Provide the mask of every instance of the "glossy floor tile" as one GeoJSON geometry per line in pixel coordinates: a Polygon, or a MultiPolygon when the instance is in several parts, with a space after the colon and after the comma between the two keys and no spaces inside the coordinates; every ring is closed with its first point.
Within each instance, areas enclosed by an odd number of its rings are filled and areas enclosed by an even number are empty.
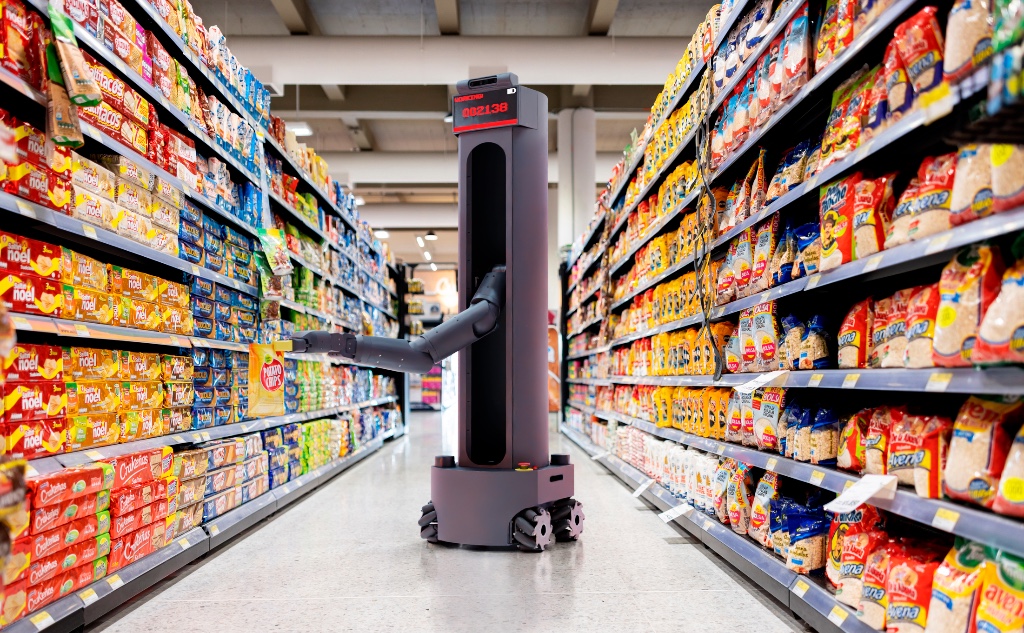
{"type": "Polygon", "coordinates": [[[575,544],[556,543],[544,554],[431,546],[419,539],[417,523],[421,505],[429,499],[429,467],[435,454],[443,452],[440,414],[413,414],[410,435],[397,440],[224,549],[186,569],[92,629],[114,633],[144,631],[214,631],[226,633],[264,631],[560,631],[697,631],[712,633],[755,629],[762,633],[782,633],[805,630],[801,624],[698,543],[665,524],[614,477],[561,436],[552,434],[551,452],[570,452],[576,467],[576,497],[583,501],[588,523],[583,538],[575,544]]]}

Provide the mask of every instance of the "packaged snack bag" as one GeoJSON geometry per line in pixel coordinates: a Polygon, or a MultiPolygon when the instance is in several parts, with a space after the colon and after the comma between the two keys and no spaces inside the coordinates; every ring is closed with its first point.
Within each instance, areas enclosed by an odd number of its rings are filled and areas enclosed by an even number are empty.
{"type": "Polygon", "coordinates": [[[827,566],[827,536],[829,528],[829,521],[822,510],[795,506],[788,509],[786,515],[790,537],[786,561],[787,568],[802,574],[808,574],[827,566]]]}
{"type": "Polygon", "coordinates": [[[868,432],[869,421],[872,413],[870,409],[866,409],[850,416],[841,430],[839,438],[839,448],[837,458],[837,467],[859,473],[865,468],[865,443],[868,432]]]}
{"type": "MultiPolygon", "coordinates": [[[[959,148],[956,160],[956,169],[951,191],[950,212],[950,223],[955,226],[966,223],[989,215],[993,212],[992,169],[990,158],[992,145],[987,144],[967,144],[959,148]]],[[[951,42],[959,38],[954,38],[951,42]]]]}
{"type": "Polygon", "coordinates": [[[916,438],[917,450],[913,458],[914,472],[914,486],[919,497],[926,498],[939,498],[941,494],[943,477],[953,426],[952,421],[942,416],[919,416],[909,416],[912,420],[911,431],[916,438]]]}
{"type": "Polygon", "coordinates": [[[814,68],[817,74],[829,65],[834,58],[834,51],[838,24],[839,0],[827,0],[820,22],[816,45],[816,52],[814,68]]]}
{"type": "MultiPolygon", "coordinates": [[[[778,425],[784,407],[785,397],[785,389],[778,387],[763,387],[755,390],[752,402],[753,420],[753,434],[755,442],[760,450],[777,451],[779,444],[778,425]]],[[[764,519],[767,521],[767,514],[764,519]]]]}
{"type": "Polygon", "coordinates": [[[733,264],[737,297],[747,297],[751,292],[749,286],[753,272],[753,246],[754,236],[753,227],[748,227],[735,238],[736,250],[733,260],[733,264]]]}
{"type": "Polygon", "coordinates": [[[864,473],[869,474],[887,474],[886,470],[888,462],[888,447],[891,424],[894,417],[898,423],[906,412],[901,407],[880,406],[872,410],[865,439],[865,450],[864,473]]]}
{"type": "Polygon", "coordinates": [[[816,315],[808,322],[806,334],[801,341],[798,368],[802,370],[809,369],[822,369],[831,367],[831,358],[829,352],[829,343],[830,337],[825,330],[824,320],[820,315],[816,315]]]}
{"type": "Polygon", "coordinates": [[[988,364],[1004,362],[1024,362],[1024,340],[1020,337],[1024,327],[1022,305],[1024,301],[1024,238],[1017,238],[1012,251],[1018,258],[1014,265],[1008,268],[1002,277],[1002,285],[996,298],[985,312],[982,322],[979,328],[977,341],[971,352],[971,361],[976,364],[988,364]]]}
{"type": "Polygon", "coordinates": [[[871,137],[878,132],[885,123],[888,115],[888,95],[886,87],[886,77],[884,64],[880,64],[871,71],[872,76],[871,85],[866,96],[866,113],[863,132],[867,137],[871,137]]]}
{"type": "Polygon", "coordinates": [[[979,326],[986,311],[997,295],[1000,287],[999,279],[1003,272],[1003,266],[999,251],[996,247],[982,243],[969,246],[960,250],[943,270],[939,283],[940,299],[933,342],[933,359],[936,366],[948,367],[969,366],[979,326]]]}
{"type": "Polygon", "coordinates": [[[810,464],[835,465],[838,453],[840,430],[840,422],[833,409],[826,407],[822,407],[816,413],[810,428],[810,438],[808,455],[810,464]]]}
{"type": "Polygon", "coordinates": [[[912,240],[950,229],[950,208],[953,184],[956,168],[956,153],[944,155],[926,158],[922,163],[918,171],[919,187],[917,202],[907,232],[908,239],[912,240]]]}
{"type": "Polygon", "coordinates": [[[750,482],[749,466],[743,463],[738,463],[729,481],[727,489],[728,516],[730,525],[734,532],[743,535],[747,534],[750,523],[750,511],[752,496],[749,492],[750,482]]]}
{"type": "MultiPolygon", "coordinates": [[[[780,369],[799,369],[800,347],[802,342],[806,335],[806,328],[804,324],[794,316],[790,315],[783,319],[782,326],[784,334],[783,339],[782,346],[786,360],[786,366],[780,369]]],[[[780,356],[783,354],[780,348],[780,356]]]]}
{"type": "Polygon", "coordinates": [[[992,40],[993,28],[990,2],[986,0],[957,0],[950,11],[947,24],[947,32],[957,36],[946,39],[944,53],[944,68],[943,72],[945,80],[952,83],[960,80],[971,74],[973,70],[987,61],[992,55],[992,40]]]}
{"type": "Polygon", "coordinates": [[[825,573],[830,583],[838,588],[842,570],[842,555],[845,539],[858,534],[867,533],[881,529],[884,525],[884,520],[878,510],[869,505],[863,505],[850,512],[833,514],[829,527],[828,546],[828,558],[825,573]]]}
{"type": "Polygon", "coordinates": [[[853,259],[861,259],[881,251],[885,242],[886,228],[892,220],[892,214],[896,204],[891,185],[896,174],[890,174],[876,179],[863,179],[855,184],[853,208],[853,259]]]}
{"type": "Polygon", "coordinates": [[[851,261],[853,257],[852,241],[853,235],[853,205],[855,197],[855,186],[863,177],[858,173],[822,187],[820,191],[821,250],[820,263],[820,271],[827,271],[851,261]]]}
{"type": "Polygon", "coordinates": [[[1007,633],[1024,629],[1024,612],[1020,609],[1024,599],[1024,589],[1020,581],[1024,574],[1024,559],[1004,551],[1000,551],[991,559],[985,561],[982,565],[980,575],[983,582],[975,612],[975,630],[1007,633]]]}
{"type": "Polygon", "coordinates": [[[1000,481],[997,495],[993,504],[993,509],[1001,514],[1019,517],[1024,517],[1024,427],[1017,434],[1008,454],[1000,481]]]}
{"type": "Polygon", "coordinates": [[[971,396],[961,408],[956,419],[946,464],[943,491],[950,498],[979,504],[985,507],[992,507],[1007,455],[1013,441],[1012,434],[1024,419],[1024,405],[1019,398],[1007,396],[971,396]]]}
{"type": "Polygon", "coordinates": [[[750,523],[748,530],[748,535],[765,548],[772,548],[772,542],[770,528],[771,505],[779,498],[778,490],[779,486],[778,474],[768,470],[762,477],[756,488],[751,508],[750,523]]]}
{"type": "Polygon", "coordinates": [[[907,414],[894,421],[890,427],[889,434],[886,471],[887,474],[896,476],[899,482],[906,485],[914,485],[914,463],[919,444],[913,428],[915,416],[907,414]]]}
{"type": "Polygon", "coordinates": [[[769,301],[757,305],[752,310],[751,326],[755,348],[755,371],[770,371],[776,368],[778,347],[778,330],[776,320],[776,308],[775,301],[769,301]]]}
{"type": "Polygon", "coordinates": [[[845,318],[839,329],[837,344],[837,350],[838,368],[861,368],[867,366],[867,359],[873,325],[872,299],[868,298],[855,304],[845,318]]]}
{"type": "Polygon", "coordinates": [[[979,599],[982,580],[980,573],[983,563],[994,558],[995,552],[980,544],[956,536],[953,547],[934,573],[925,633],[968,633],[972,624],[972,613],[979,599]]]}
{"type": "Polygon", "coordinates": [[[935,87],[942,81],[943,65],[942,53],[944,46],[942,31],[935,18],[936,8],[929,6],[922,9],[916,14],[896,28],[894,41],[909,78],[913,85],[915,93],[919,95],[935,87]]]}
{"type": "Polygon", "coordinates": [[[1024,145],[994,144],[991,150],[993,203],[993,211],[998,212],[1009,210],[1024,203],[1024,145]]]}
{"type": "Polygon", "coordinates": [[[249,349],[250,360],[249,375],[250,394],[249,407],[249,415],[253,417],[264,417],[284,414],[284,359],[283,352],[275,350],[272,344],[250,344],[249,349]]]}
{"type": "Polygon", "coordinates": [[[887,105],[887,118],[894,121],[899,119],[903,113],[912,107],[914,99],[914,88],[908,78],[906,67],[899,54],[897,42],[893,40],[886,48],[884,59],[885,82],[887,105]]]}
{"type": "Polygon", "coordinates": [[[836,599],[841,602],[859,610],[863,588],[863,582],[866,565],[869,554],[878,548],[879,544],[884,543],[888,537],[884,531],[875,529],[844,534],[842,538],[836,599]]]}

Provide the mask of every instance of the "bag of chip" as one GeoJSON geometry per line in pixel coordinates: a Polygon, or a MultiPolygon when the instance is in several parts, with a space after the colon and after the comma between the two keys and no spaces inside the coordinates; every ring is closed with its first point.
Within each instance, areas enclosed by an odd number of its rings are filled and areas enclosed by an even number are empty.
{"type": "Polygon", "coordinates": [[[1001,287],[997,296],[985,312],[979,330],[975,345],[971,352],[971,360],[973,364],[1018,363],[1024,362],[1024,281],[1024,237],[1018,237],[1013,246],[1013,252],[1017,259],[1013,266],[1009,267],[1003,275],[1001,287]]]}
{"type": "Polygon", "coordinates": [[[886,230],[891,221],[896,202],[892,190],[892,183],[895,173],[873,179],[863,179],[856,183],[854,190],[853,215],[853,232],[854,238],[853,259],[861,259],[881,251],[884,247],[886,230]]]}
{"type": "Polygon", "coordinates": [[[927,6],[895,29],[895,41],[899,54],[916,94],[921,95],[941,83],[943,75],[943,55],[944,43],[942,31],[935,17],[937,10],[934,6],[927,6]]]}
{"type": "Polygon", "coordinates": [[[924,159],[918,171],[919,189],[917,200],[912,217],[907,229],[907,238],[913,241],[951,228],[950,211],[953,183],[957,167],[956,152],[924,159]]]}
{"type": "Polygon", "coordinates": [[[284,352],[274,349],[273,344],[249,344],[249,351],[250,362],[249,369],[249,403],[248,414],[253,418],[284,415],[284,352]]]}
{"type": "Polygon", "coordinates": [[[987,507],[992,507],[1008,452],[1013,442],[1013,435],[1024,420],[1024,402],[1017,396],[971,396],[961,408],[955,421],[943,481],[943,492],[950,498],[974,503],[987,507]]]}
{"type": "Polygon", "coordinates": [[[768,470],[762,477],[756,488],[751,508],[750,521],[748,535],[765,548],[772,548],[772,541],[770,523],[772,505],[779,497],[779,479],[777,474],[768,470]]]}
{"type": "Polygon", "coordinates": [[[974,346],[979,326],[985,313],[999,292],[1001,278],[1004,268],[998,248],[984,243],[970,245],[960,250],[943,270],[939,283],[940,299],[933,341],[933,360],[936,366],[947,367],[970,366],[972,350],[974,346]]]}
{"type": "Polygon", "coordinates": [[[850,416],[841,430],[839,438],[839,448],[837,458],[837,467],[854,472],[859,473],[865,468],[865,442],[872,411],[869,409],[865,409],[850,416]]]}
{"type": "Polygon", "coordinates": [[[910,368],[924,368],[934,366],[932,346],[936,319],[940,298],[939,283],[914,288],[908,303],[906,313],[906,347],[904,355],[903,366],[910,368]]]}
{"type": "Polygon", "coordinates": [[[752,496],[749,491],[751,484],[749,466],[739,461],[731,476],[727,488],[728,517],[730,525],[733,531],[742,535],[747,535],[750,523],[750,511],[752,496]]]}
{"type": "Polygon", "coordinates": [[[995,551],[981,544],[972,542],[956,536],[953,547],[935,572],[933,579],[925,633],[967,633],[971,630],[972,620],[972,613],[979,597],[982,581],[980,574],[982,564],[994,557],[995,551]]]}

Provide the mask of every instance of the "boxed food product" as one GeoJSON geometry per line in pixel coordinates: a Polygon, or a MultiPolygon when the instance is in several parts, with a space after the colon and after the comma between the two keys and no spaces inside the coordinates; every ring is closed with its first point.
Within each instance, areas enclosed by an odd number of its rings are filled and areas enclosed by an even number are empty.
{"type": "Polygon", "coordinates": [[[89,288],[106,292],[111,292],[108,265],[92,258],[73,251],[62,246],[62,282],[67,285],[89,288]]]}
{"type": "Polygon", "coordinates": [[[56,528],[35,535],[30,538],[30,560],[35,561],[61,551],[74,544],[108,533],[110,528],[110,517],[109,512],[103,511],[70,522],[56,528]]]}
{"type": "Polygon", "coordinates": [[[182,284],[161,279],[159,281],[159,296],[157,300],[161,305],[187,308],[190,302],[190,295],[188,287],[182,284]]]}
{"type": "Polygon", "coordinates": [[[67,415],[71,417],[83,415],[88,415],[117,412],[121,404],[122,398],[121,384],[113,381],[97,381],[93,382],[66,382],[67,396],[67,415]]]}
{"type": "Polygon", "coordinates": [[[79,108],[78,112],[81,119],[96,126],[103,132],[117,141],[142,154],[146,153],[148,146],[148,139],[147,130],[116,110],[105,101],[96,106],[79,108]]]}
{"type": "Polygon", "coordinates": [[[37,48],[33,44],[33,30],[39,26],[38,19],[35,13],[27,9],[22,2],[16,0],[4,4],[2,14],[3,40],[5,44],[5,52],[0,58],[0,65],[15,75],[24,79],[34,86],[39,86],[39,64],[37,48]]]}
{"type": "Polygon", "coordinates": [[[145,301],[126,299],[123,300],[128,303],[128,318],[125,324],[128,327],[154,331],[158,331],[162,323],[162,311],[158,304],[145,301]]]}
{"type": "Polygon", "coordinates": [[[114,485],[114,469],[110,464],[97,463],[84,466],[75,466],[47,474],[26,478],[32,499],[32,508],[39,508],[98,493],[102,491],[110,490],[114,485]]]}
{"type": "Polygon", "coordinates": [[[86,415],[67,418],[67,446],[69,452],[113,444],[119,442],[121,431],[120,422],[117,414],[104,414],[86,415]]]}
{"type": "Polygon", "coordinates": [[[72,521],[102,512],[110,507],[111,493],[109,489],[102,489],[97,491],[50,505],[34,507],[31,512],[30,527],[30,534],[35,535],[63,526],[72,521]]]}
{"type": "Polygon", "coordinates": [[[67,399],[64,382],[51,382],[15,382],[3,384],[3,390],[4,418],[8,423],[25,421],[38,420],[63,416],[67,406],[67,399]]]}
{"type": "Polygon", "coordinates": [[[151,302],[156,302],[159,296],[159,278],[148,274],[117,266],[111,266],[111,281],[112,291],[130,299],[151,302]]]}
{"type": "Polygon", "coordinates": [[[120,383],[122,396],[120,410],[125,411],[139,411],[149,409],[162,408],[164,398],[163,389],[163,383],[159,381],[136,381],[120,383]]]}
{"type": "Polygon", "coordinates": [[[73,185],[73,195],[70,208],[70,216],[81,221],[89,223],[114,232],[118,220],[116,207],[112,201],[98,194],[79,185],[73,185]]]}
{"type": "Polygon", "coordinates": [[[171,480],[160,478],[147,482],[145,482],[115,490],[110,493],[110,514],[115,517],[128,514],[162,499],[165,500],[177,494],[176,478],[171,480]],[[168,483],[173,482],[174,494],[170,493],[168,483]]]}
{"type": "Polygon", "coordinates": [[[103,198],[112,201],[114,197],[114,191],[115,177],[113,173],[99,164],[72,151],[71,156],[71,178],[73,185],[81,187],[99,195],[103,198]]]}
{"type": "Polygon", "coordinates": [[[236,485],[242,482],[239,476],[239,470],[237,466],[233,465],[206,474],[205,480],[204,497],[210,497],[236,485]]]}
{"type": "Polygon", "coordinates": [[[93,78],[101,89],[103,100],[118,111],[145,128],[150,126],[150,105],[148,101],[107,68],[85,52],[83,56],[93,78]]]}
{"type": "Polygon", "coordinates": [[[65,419],[61,417],[15,423],[2,424],[2,432],[6,440],[6,450],[8,454],[19,455],[26,459],[33,459],[63,453],[65,449],[66,436],[65,431],[65,419]]]}
{"type": "Polygon", "coordinates": [[[159,354],[130,351],[121,351],[120,356],[120,379],[130,381],[144,381],[159,380],[161,375],[161,359],[159,354]]]}
{"type": "Polygon", "coordinates": [[[111,545],[111,550],[108,560],[108,571],[114,572],[129,564],[133,563],[152,553],[164,545],[163,538],[163,525],[162,522],[156,530],[153,524],[141,528],[113,541],[111,545]]]}
{"type": "MultiPolygon", "coordinates": [[[[115,206],[119,217],[117,221],[116,232],[121,236],[143,244],[149,244],[157,234],[157,230],[153,225],[151,219],[146,216],[139,213],[115,206]]],[[[156,250],[163,250],[163,248],[159,248],[156,250]]]]}
{"type": "Polygon", "coordinates": [[[0,274],[29,275],[56,280],[60,280],[62,276],[62,259],[60,247],[44,242],[27,238],[6,232],[0,231],[0,274]]]}
{"type": "Polygon", "coordinates": [[[168,509],[168,502],[165,497],[131,512],[112,518],[110,529],[110,536],[115,539],[149,525],[166,517],[168,509]]]}
{"type": "Polygon", "coordinates": [[[164,407],[178,407],[191,406],[195,398],[195,390],[192,382],[168,382],[166,385],[164,407]]]}
{"type": "MultiPolygon", "coordinates": [[[[173,475],[177,477],[184,484],[185,480],[203,476],[207,472],[208,464],[208,457],[206,449],[198,449],[174,454],[173,475]]],[[[187,505],[178,503],[180,506],[187,505]]]]}
{"type": "Polygon", "coordinates": [[[120,325],[124,318],[122,302],[119,298],[106,292],[88,288],[79,288],[63,285],[64,296],[62,314],[63,318],[79,321],[113,325],[120,325]]]}
{"type": "Polygon", "coordinates": [[[109,553],[111,536],[107,534],[102,534],[97,536],[82,539],[71,545],[49,555],[33,559],[27,572],[28,583],[31,588],[68,570],[73,569],[92,562],[98,558],[105,556],[109,553]]]}
{"type": "Polygon", "coordinates": [[[158,447],[121,456],[105,458],[96,462],[109,464],[114,470],[115,476],[112,488],[116,490],[124,487],[159,479],[170,473],[173,460],[173,453],[170,447],[158,447]]]}
{"type": "Polygon", "coordinates": [[[30,275],[11,275],[0,276],[0,301],[8,311],[56,317],[60,317],[62,313],[63,299],[63,290],[59,282],[30,275]]]}
{"type": "Polygon", "coordinates": [[[66,380],[104,380],[116,378],[120,371],[120,355],[117,351],[78,347],[63,347],[62,354],[66,380]]]}
{"type": "Polygon", "coordinates": [[[132,182],[139,185],[144,189],[151,190],[155,176],[150,171],[133,160],[129,158],[115,154],[99,155],[98,159],[120,179],[132,182]]]}
{"type": "Polygon", "coordinates": [[[161,358],[161,378],[166,381],[188,381],[193,379],[194,371],[193,361],[191,357],[183,356],[163,355],[161,358]]]}
{"type": "Polygon", "coordinates": [[[148,217],[152,211],[152,197],[150,193],[138,183],[128,179],[119,177],[116,179],[115,192],[115,202],[121,207],[127,210],[135,212],[148,217]]]}
{"type": "Polygon", "coordinates": [[[125,442],[165,435],[168,431],[164,424],[164,419],[159,408],[139,411],[122,411],[119,415],[122,428],[121,442],[125,442]]]}
{"type": "Polygon", "coordinates": [[[0,382],[35,381],[58,381],[63,380],[64,366],[62,349],[56,346],[20,343],[15,345],[2,361],[3,372],[0,376],[0,382]]]}
{"type": "Polygon", "coordinates": [[[158,198],[154,197],[151,206],[149,214],[153,222],[159,226],[168,230],[176,235],[179,231],[180,215],[178,208],[165,201],[158,198]]]}
{"type": "Polygon", "coordinates": [[[154,201],[161,200],[165,202],[176,210],[181,209],[184,205],[185,197],[182,191],[165,179],[158,176],[154,179],[152,190],[154,197],[154,201]]]}
{"type": "Polygon", "coordinates": [[[242,495],[241,486],[236,486],[227,490],[205,500],[203,504],[203,521],[205,522],[222,515],[242,504],[242,495]]]}
{"type": "Polygon", "coordinates": [[[104,46],[115,54],[144,79],[147,83],[152,84],[153,78],[153,72],[152,63],[149,57],[143,53],[134,38],[129,38],[117,28],[111,20],[102,20],[102,39],[104,46]]]}
{"type": "Polygon", "coordinates": [[[166,408],[161,410],[161,414],[162,422],[167,433],[171,433],[192,430],[194,425],[191,407],[180,407],[178,408],[166,408]]]}

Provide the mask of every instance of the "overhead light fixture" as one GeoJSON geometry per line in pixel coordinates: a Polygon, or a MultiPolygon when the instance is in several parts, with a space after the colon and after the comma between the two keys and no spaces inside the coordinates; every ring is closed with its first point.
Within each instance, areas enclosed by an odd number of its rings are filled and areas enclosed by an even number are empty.
{"type": "Polygon", "coordinates": [[[430,266],[431,270],[436,272],[437,270],[437,266],[435,263],[431,263],[430,266]]]}
{"type": "Polygon", "coordinates": [[[377,229],[374,234],[379,239],[388,239],[390,236],[389,232],[385,229],[377,229]]]}
{"type": "Polygon", "coordinates": [[[453,115],[451,114],[447,114],[442,120],[446,123],[452,123],[453,121],[453,115]]]}
{"type": "Polygon", "coordinates": [[[416,236],[416,240],[418,245],[420,248],[424,248],[425,244],[423,238],[420,236],[416,236]]]}
{"type": "Polygon", "coordinates": [[[305,137],[312,136],[314,132],[310,125],[306,122],[302,121],[290,121],[285,123],[286,130],[294,133],[296,137],[305,137]]]}
{"type": "Polygon", "coordinates": [[[356,206],[362,206],[366,204],[366,203],[365,199],[361,196],[356,196],[354,200],[356,206]]]}
{"type": "Polygon", "coordinates": [[[423,253],[424,257],[427,261],[431,261],[432,259],[432,257],[429,251],[424,251],[423,253]]]}
{"type": "Polygon", "coordinates": [[[435,241],[439,238],[438,237],[431,229],[423,238],[429,241],[435,241]]]}

